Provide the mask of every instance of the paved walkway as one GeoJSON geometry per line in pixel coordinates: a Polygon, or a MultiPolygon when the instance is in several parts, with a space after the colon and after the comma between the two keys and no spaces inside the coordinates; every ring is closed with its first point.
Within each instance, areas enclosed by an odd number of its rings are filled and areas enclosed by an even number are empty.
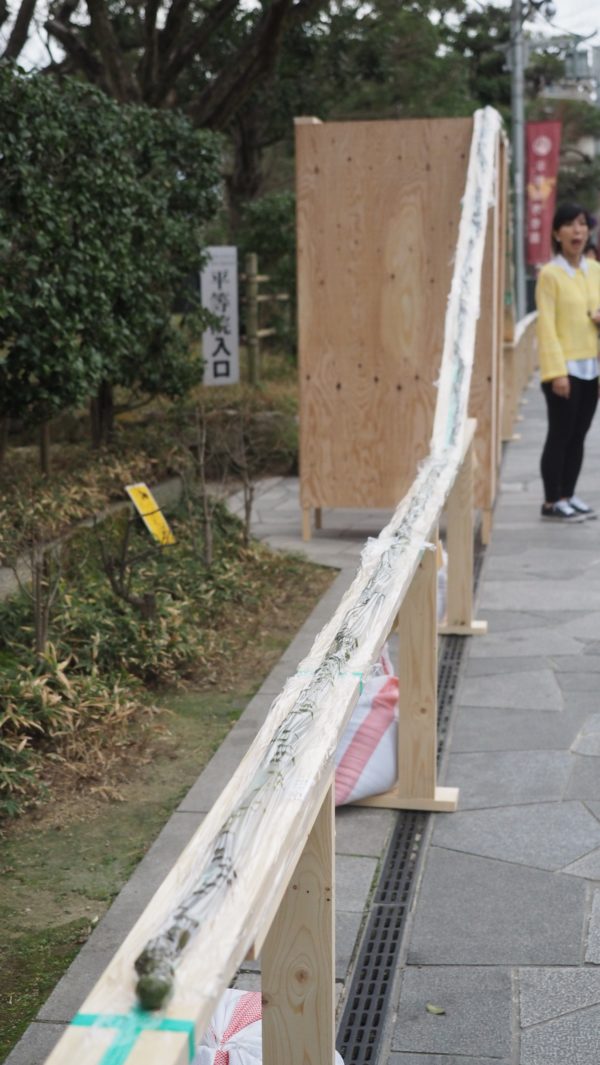
{"type": "MultiPolygon", "coordinates": [[[[600,1062],[600,586],[600,521],[560,529],[539,521],[540,489],[537,470],[544,418],[539,388],[528,389],[520,440],[507,446],[492,541],[487,551],[480,588],[478,615],[489,620],[489,634],[469,640],[441,781],[460,788],[459,812],[430,817],[418,886],[378,1065],[596,1065],[600,1062]],[[428,1013],[429,1002],[446,1012],[428,1013]]],[[[307,546],[301,542],[296,481],[277,479],[263,483],[255,504],[255,534],[279,548],[304,551],[310,558],[340,568],[340,574],[180,806],[5,1065],[41,1065],[47,1053],[232,772],[286,678],[292,673],[353,578],[365,538],[377,534],[388,515],[382,512],[324,511],[324,527],[307,546]]],[[[337,937],[336,977],[342,999],[368,909],[372,884],[397,816],[389,811],[343,808],[336,817],[337,937]]],[[[592,433],[579,493],[600,507],[600,418],[592,433]]],[[[239,974],[238,986],[256,987],[259,979],[251,966],[239,974]]]]}

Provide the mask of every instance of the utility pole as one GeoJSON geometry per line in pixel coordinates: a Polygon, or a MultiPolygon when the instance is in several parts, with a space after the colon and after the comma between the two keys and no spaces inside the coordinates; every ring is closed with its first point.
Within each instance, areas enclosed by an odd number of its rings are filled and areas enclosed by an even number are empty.
{"type": "Polygon", "coordinates": [[[526,310],[525,259],[525,161],[524,138],[524,52],[523,25],[524,16],[522,0],[512,0],[510,20],[511,62],[512,73],[511,79],[512,144],[514,188],[514,239],[516,320],[524,317],[526,310]]]}

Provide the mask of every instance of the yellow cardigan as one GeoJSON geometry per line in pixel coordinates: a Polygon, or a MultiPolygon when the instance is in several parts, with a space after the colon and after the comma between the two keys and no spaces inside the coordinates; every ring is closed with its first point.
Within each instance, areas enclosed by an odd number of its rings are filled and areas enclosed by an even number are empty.
{"type": "Polygon", "coordinates": [[[541,380],[545,381],[567,375],[566,361],[592,358],[598,355],[598,329],[588,315],[600,309],[600,263],[593,260],[586,260],[585,268],[579,267],[572,276],[561,266],[554,261],[544,265],[538,277],[536,292],[538,349],[541,380]]]}

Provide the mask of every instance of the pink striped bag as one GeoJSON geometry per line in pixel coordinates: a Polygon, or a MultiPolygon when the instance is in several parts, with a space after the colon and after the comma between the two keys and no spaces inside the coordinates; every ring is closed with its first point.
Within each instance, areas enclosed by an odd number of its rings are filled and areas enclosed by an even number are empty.
{"type": "Polygon", "coordinates": [[[386,791],[395,784],[397,772],[397,746],[399,683],[394,673],[387,645],[382,650],[379,662],[379,671],[365,681],[362,692],[336,752],[335,793],[335,805],[342,805],[386,791]]]}

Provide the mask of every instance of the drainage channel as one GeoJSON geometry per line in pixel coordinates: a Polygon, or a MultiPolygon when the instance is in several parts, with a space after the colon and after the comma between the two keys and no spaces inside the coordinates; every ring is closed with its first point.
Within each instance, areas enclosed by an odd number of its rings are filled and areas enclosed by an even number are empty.
{"type": "MultiPolygon", "coordinates": [[[[425,813],[401,812],[387,850],[338,1029],[337,1047],[346,1065],[376,1065],[380,1044],[385,1028],[385,1019],[401,948],[405,922],[410,909],[415,883],[414,876],[425,830],[430,815],[425,813]]],[[[465,647],[465,638],[456,636],[441,637],[438,671],[438,762],[444,749],[465,647]]],[[[475,542],[474,567],[474,590],[478,585],[484,554],[484,548],[478,535],[475,542]]]]}

